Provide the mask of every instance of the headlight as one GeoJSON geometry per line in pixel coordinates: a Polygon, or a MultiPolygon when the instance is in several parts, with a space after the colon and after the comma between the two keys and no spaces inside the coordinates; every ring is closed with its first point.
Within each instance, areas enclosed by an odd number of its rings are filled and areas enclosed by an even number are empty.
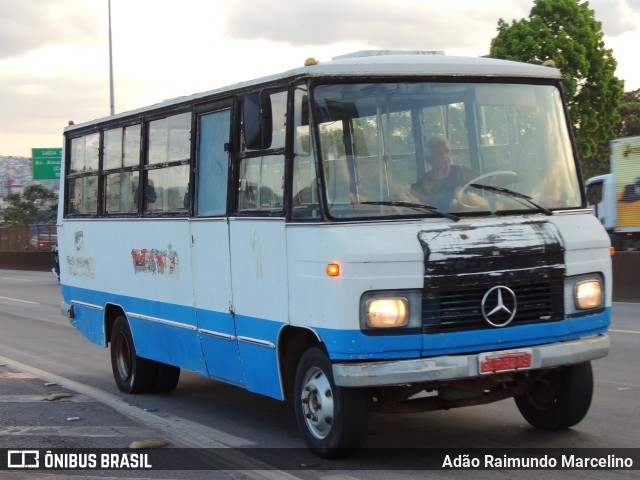
{"type": "Polygon", "coordinates": [[[598,308],[602,306],[603,302],[603,295],[600,281],[596,280],[588,280],[576,284],[575,293],[575,302],[576,308],[582,310],[598,308]]]}
{"type": "Polygon", "coordinates": [[[566,315],[573,316],[587,315],[596,310],[604,308],[606,293],[605,282],[602,273],[592,273],[566,277],[565,280],[564,299],[565,311],[566,315]]]}
{"type": "Polygon", "coordinates": [[[381,298],[379,299],[373,299],[367,302],[367,326],[376,328],[399,327],[407,325],[408,317],[407,318],[408,302],[407,298],[381,298]]]}
{"type": "Polygon", "coordinates": [[[570,316],[575,315],[587,315],[591,313],[590,310],[604,309],[605,291],[604,277],[599,273],[588,273],[581,275],[577,275],[573,277],[566,277],[564,281],[564,306],[565,314],[570,316]]]}
{"type": "Polygon", "coordinates": [[[360,326],[363,331],[371,333],[377,332],[381,334],[386,331],[395,333],[412,333],[421,327],[421,290],[382,290],[380,291],[368,291],[363,294],[360,301],[360,326]]]}

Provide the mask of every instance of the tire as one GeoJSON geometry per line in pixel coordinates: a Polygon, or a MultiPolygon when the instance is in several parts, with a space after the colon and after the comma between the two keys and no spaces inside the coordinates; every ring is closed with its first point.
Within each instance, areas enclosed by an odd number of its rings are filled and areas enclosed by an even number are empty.
{"type": "Polygon", "coordinates": [[[515,397],[516,404],[521,414],[533,427],[546,430],[556,430],[569,428],[579,423],[586,415],[589,409],[593,393],[593,375],[590,361],[556,370],[549,371],[547,375],[535,381],[529,390],[525,393],[515,397]]]}
{"type": "Polygon", "coordinates": [[[154,390],[155,393],[170,393],[176,388],[180,377],[180,368],[160,362],[155,362],[157,365],[157,373],[156,384],[154,390]]]}
{"type": "Polygon", "coordinates": [[[154,391],[157,383],[157,377],[158,373],[157,362],[139,357],[137,355],[131,332],[127,320],[123,315],[116,318],[113,326],[111,336],[111,361],[112,369],[115,381],[120,391],[131,394],[138,393],[148,393],[154,391]]]}
{"type": "Polygon", "coordinates": [[[321,349],[315,347],[308,350],[302,355],[296,370],[294,388],[294,405],[297,425],[307,445],[314,454],[324,458],[339,458],[351,455],[362,447],[368,430],[370,405],[368,392],[364,389],[342,388],[334,385],[331,362],[321,349]]]}

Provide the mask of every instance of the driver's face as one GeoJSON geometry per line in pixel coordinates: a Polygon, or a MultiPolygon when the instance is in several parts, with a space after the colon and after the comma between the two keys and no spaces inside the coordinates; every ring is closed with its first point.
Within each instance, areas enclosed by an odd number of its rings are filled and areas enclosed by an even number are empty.
{"type": "Polygon", "coordinates": [[[447,146],[443,145],[439,145],[432,147],[427,157],[427,162],[431,165],[436,168],[445,166],[451,163],[451,154],[450,150],[447,146]]]}

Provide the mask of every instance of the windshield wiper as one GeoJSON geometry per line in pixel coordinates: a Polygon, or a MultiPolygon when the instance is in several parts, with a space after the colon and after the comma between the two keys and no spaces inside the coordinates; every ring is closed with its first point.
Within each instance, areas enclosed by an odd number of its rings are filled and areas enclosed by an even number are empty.
{"type": "Polygon", "coordinates": [[[522,200],[538,209],[547,215],[551,216],[552,212],[548,209],[534,202],[531,197],[526,195],[506,188],[480,184],[473,183],[469,186],[494,193],[497,193],[514,198],[518,200],[522,200]]]}
{"type": "Polygon", "coordinates": [[[425,205],[417,203],[408,202],[402,201],[366,201],[364,202],[360,202],[361,204],[374,205],[378,205],[400,207],[408,208],[416,210],[425,211],[447,218],[455,222],[459,221],[460,217],[452,214],[440,211],[435,207],[429,205],[425,205]]]}

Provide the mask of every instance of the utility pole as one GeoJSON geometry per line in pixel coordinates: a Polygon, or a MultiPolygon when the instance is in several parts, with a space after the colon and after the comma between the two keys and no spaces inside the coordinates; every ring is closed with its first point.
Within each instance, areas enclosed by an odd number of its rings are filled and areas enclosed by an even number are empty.
{"type": "Polygon", "coordinates": [[[112,45],[111,15],[111,0],[108,0],[108,11],[109,33],[109,60],[110,82],[110,114],[113,116],[115,113],[114,88],[113,71],[112,45]]]}

